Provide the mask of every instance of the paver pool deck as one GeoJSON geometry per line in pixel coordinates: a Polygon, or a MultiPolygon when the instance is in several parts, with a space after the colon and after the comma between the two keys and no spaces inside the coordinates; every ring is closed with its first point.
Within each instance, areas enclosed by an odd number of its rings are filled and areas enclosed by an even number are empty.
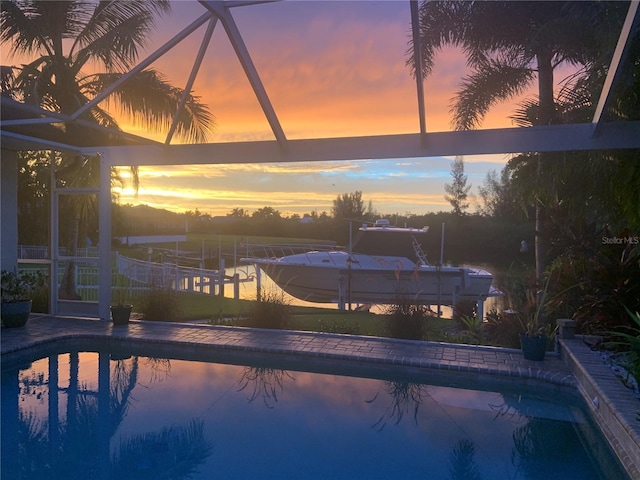
{"type": "Polygon", "coordinates": [[[129,341],[180,348],[215,351],[275,353],[310,359],[328,359],[361,362],[372,365],[392,365],[494,375],[509,380],[530,379],[578,389],[586,400],[591,411],[631,478],[640,478],[640,421],[635,417],[640,410],[640,402],[581,339],[559,340],[562,355],[548,353],[542,362],[524,360],[520,350],[488,347],[309,332],[269,330],[207,325],[136,321],[123,326],[115,326],[110,322],[86,318],[67,318],[33,314],[24,328],[2,328],[0,334],[0,352],[3,358],[9,358],[11,353],[29,350],[61,341],[78,343],[77,348],[82,349],[83,340],[102,339],[129,341]]]}
{"type": "Polygon", "coordinates": [[[541,379],[558,385],[575,385],[575,379],[570,370],[557,355],[548,355],[543,363],[525,360],[519,350],[403,340],[395,340],[382,338],[294,331],[284,331],[203,325],[134,321],[124,326],[114,326],[109,322],[92,319],[64,318],[44,316],[33,316],[24,328],[11,329],[3,328],[1,336],[1,355],[56,340],[80,337],[104,337],[188,346],[209,346],[222,349],[271,353],[292,354],[308,357],[315,357],[362,361],[372,363],[413,366],[492,374],[513,377],[541,379]]]}

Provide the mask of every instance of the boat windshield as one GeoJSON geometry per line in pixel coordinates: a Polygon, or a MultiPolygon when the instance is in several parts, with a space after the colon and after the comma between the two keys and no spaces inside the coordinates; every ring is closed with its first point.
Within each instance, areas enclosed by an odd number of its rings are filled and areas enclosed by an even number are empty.
{"type": "Polygon", "coordinates": [[[414,240],[421,244],[424,239],[427,232],[421,229],[383,228],[384,229],[369,228],[359,230],[353,241],[352,252],[369,255],[380,255],[404,257],[408,258],[415,263],[421,263],[422,261],[418,256],[414,247],[414,240]]]}

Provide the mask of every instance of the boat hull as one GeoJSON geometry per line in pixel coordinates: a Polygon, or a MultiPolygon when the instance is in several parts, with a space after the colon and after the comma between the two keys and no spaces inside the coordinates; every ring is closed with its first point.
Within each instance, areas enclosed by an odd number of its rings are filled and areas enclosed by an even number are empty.
{"type": "Polygon", "coordinates": [[[429,304],[453,305],[461,299],[477,300],[488,297],[492,281],[492,275],[484,270],[469,268],[418,266],[406,259],[396,257],[348,255],[344,252],[316,252],[298,256],[294,256],[275,259],[244,259],[257,265],[284,291],[296,298],[315,303],[357,303],[392,304],[401,301],[424,305],[429,304]]]}

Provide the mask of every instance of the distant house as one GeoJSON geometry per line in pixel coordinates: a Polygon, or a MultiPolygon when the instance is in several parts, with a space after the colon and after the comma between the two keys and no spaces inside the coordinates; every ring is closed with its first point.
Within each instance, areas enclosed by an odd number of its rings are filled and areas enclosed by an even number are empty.
{"type": "Polygon", "coordinates": [[[303,216],[305,217],[300,218],[299,222],[304,224],[308,224],[313,222],[313,218],[308,215],[303,216]]]}

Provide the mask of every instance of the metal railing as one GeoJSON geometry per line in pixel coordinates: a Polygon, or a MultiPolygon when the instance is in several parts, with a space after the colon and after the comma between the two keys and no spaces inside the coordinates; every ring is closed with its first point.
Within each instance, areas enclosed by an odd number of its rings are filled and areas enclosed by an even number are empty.
{"type": "MultiPolygon", "coordinates": [[[[18,250],[17,255],[19,260],[48,260],[51,258],[48,246],[34,245],[18,245],[18,250]]],[[[76,248],[75,254],[71,255],[68,248],[64,247],[59,247],[58,251],[58,255],[62,257],[69,256],[84,258],[98,258],[98,247],[82,247],[76,248]]]]}
{"type": "Polygon", "coordinates": [[[296,254],[307,254],[313,252],[321,252],[344,251],[344,248],[326,244],[247,244],[245,258],[262,258],[275,259],[296,254]]]}
{"type": "Polygon", "coordinates": [[[126,279],[136,285],[143,286],[147,289],[156,288],[206,294],[221,294],[225,284],[236,284],[253,280],[251,276],[240,277],[240,272],[228,277],[225,273],[223,264],[219,270],[186,267],[171,263],[158,263],[138,260],[116,254],[115,259],[115,270],[119,276],[126,279]]]}
{"type": "MultiPolygon", "coordinates": [[[[115,253],[113,257],[112,279],[111,283],[113,296],[124,298],[129,300],[142,297],[152,289],[165,289],[177,292],[224,295],[225,285],[234,285],[234,297],[239,298],[238,288],[240,283],[255,281],[255,277],[246,270],[238,269],[230,276],[225,273],[223,261],[220,270],[211,270],[181,266],[174,263],[157,263],[134,259],[115,253]]],[[[62,260],[58,263],[57,276],[61,284],[68,275],[73,279],[74,286],[73,291],[74,299],[85,301],[98,301],[98,266],[92,261],[85,262],[77,260],[62,260]],[[73,269],[70,273],[69,268],[73,269]]],[[[29,247],[23,246],[22,251],[20,270],[41,271],[47,276],[51,267],[47,253],[47,247],[29,247]],[[34,258],[43,262],[33,262],[34,258]]],[[[62,291],[62,284],[58,287],[62,291]]]]}

